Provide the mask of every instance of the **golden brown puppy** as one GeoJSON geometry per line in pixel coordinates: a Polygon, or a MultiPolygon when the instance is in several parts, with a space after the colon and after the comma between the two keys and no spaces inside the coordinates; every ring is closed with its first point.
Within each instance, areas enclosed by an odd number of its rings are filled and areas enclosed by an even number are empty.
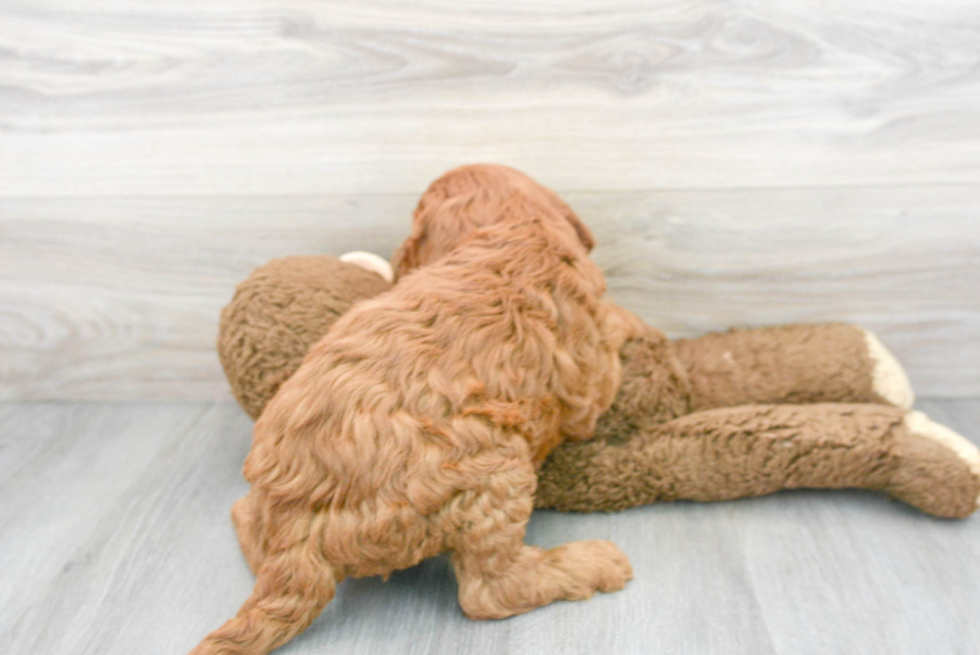
{"type": "Polygon", "coordinates": [[[588,251],[594,246],[592,235],[572,209],[553,192],[519,171],[503,165],[487,164],[473,164],[459,167],[442,175],[429,186],[414,211],[412,232],[393,257],[392,263],[397,278],[417,267],[436,261],[477,229],[496,222],[503,203],[508,202],[514,194],[528,201],[548,207],[567,219],[575,228],[579,239],[588,251]]]}
{"type": "Polygon", "coordinates": [[[472,618],[502,618],[561,599],[584,599],[597,591],[619,590],[632,575],[627,558],[609,541],[580,541],[547,550],[523,545],[525,526],[533,507],[537,465],[564,438],[590,438],[598,415],[609,406],[620,383],[619,350],[628,333],[639,328],[628,315],[601,301],[605,281],[587,255],[592,236],[571,212],[563,214],[534,196],[515,193],[494,203],[498,210],[483,226],[450,239],[438,261],[404,276],[393,290],[354,306],[311,350],[296,373],[285,382],[259,418],[244,471],[252,490],[234,506],[233,515],[243,550],[258,579],[253,592],[236,616],[206,638],[193,653],[266,653],[300,633],[332,598],[337,583],[346,577],[384,575],[449,550],[463,611],[472,618]]]}

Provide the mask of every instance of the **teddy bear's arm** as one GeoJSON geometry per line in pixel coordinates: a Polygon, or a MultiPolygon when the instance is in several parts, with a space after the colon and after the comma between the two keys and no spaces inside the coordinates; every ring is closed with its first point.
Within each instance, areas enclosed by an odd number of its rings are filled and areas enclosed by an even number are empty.
{"type": "Polygon", "coordinates": [[[903,368],[872,333],[852,325],[851,324],[791,325],[713,333],[700,338],[674,341],[676,354],[687,372],[691,388],[692,410],[759,403],[865,402],[909,408],[913,401],[912,391],[903,368]]]}
{"type": "Polygon", "coordinates": [[[882,490],[926,512],[943,517],[965,518],[976,508],[980,491],[980,451],[966,439],[928,420],[923,414],[885,405],[824,403],[807,405],[751,405],[701,411],[640,430],[630,440],[617,444],[601,440],[562,444],[553,452],[541,467],[535,506],[566,511],[618,510],[658,501],[679,500],[714,501],[762,495],[789,488],[856,488],[882,490]]]}

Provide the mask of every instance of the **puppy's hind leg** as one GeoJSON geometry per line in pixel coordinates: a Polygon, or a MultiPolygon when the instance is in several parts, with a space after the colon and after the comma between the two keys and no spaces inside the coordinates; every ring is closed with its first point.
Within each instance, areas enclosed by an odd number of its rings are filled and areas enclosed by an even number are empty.
{"type": "Polygon", "coordinates": [[[285,550],[269,554],[260,566],[252,594],[239,610],[236,616],[211,633],[192,651],[190,655],[263,655],[287,642],[305,629],[333,597],[339,578],[333,568],[308,543],[301,543],[285,550]]]}
{"type": "Polygon", "coordinates": [[[589,598],[596,591],[612,592],[621,589],[632,576],[632,569],[626,556],[611,542],[598,540],[572,542],[552,549],[543,549],[524,545],[525,526],[532,510],[535,479],[533,467],[528,463],[516,469],[493,474],[487,481],[485,490],[473,496],[459,508],[453,519],[459,521],[460,531],[452,543],[452,562],[459,586],[459,602],[465,614],[474,619],[503,618],[528,611],[558,600],[579,600],[589,598]]]}
{"type": "Polygon", "coordinates": [[[259,504],[255,502],[254,492],[251,492],[237,501],[232,505],[231,516],[241,549],[252,572],[257,575],[266,554],[266,545],[263,540],[262,521],[259,504]]]}

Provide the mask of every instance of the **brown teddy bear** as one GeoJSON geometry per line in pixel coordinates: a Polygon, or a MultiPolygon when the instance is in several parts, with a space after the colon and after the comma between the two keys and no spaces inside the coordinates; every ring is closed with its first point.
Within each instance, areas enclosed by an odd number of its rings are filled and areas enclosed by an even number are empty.
{"type": "MultiPolygon", "coordinates": [[[[858,488],[880,490],[935,516],[965,518],[980,504],[980,452],[970,441],[910,409],[913,398],[904,370],[872,333],[847,324],[784,326],[710,334],[700,338],[671,341],[652,326],[622,347],[623,379],[617,398],[599,421],[594,440],[560,445],[540,468],[535,506],[568,511],[616,510],[664,500],[713,501],[760,495],[788,488],[858,488]]],[[[244,410],[256,419],[279,385],[298,367],[306,352],[353,303],[382,293],[392,285],[391,267],[381,258],[367,253],[350,253],[339,260],[330,256],[292,257],[270,261],[241,283],[221,316],[218,353],[234,394],[244,410]]],[[[440,230],[475,230],[494,209],[486,198],[507,195],[482,193],[489,185],[505,185],[509,192],[544,194],[562,211],[573,213],[557,196],[521,173],[503,166],[475,165],[450,171],[432,184],[418,203],[413,233],[394,258],[399,275],[439,257],[440,230]]]]}

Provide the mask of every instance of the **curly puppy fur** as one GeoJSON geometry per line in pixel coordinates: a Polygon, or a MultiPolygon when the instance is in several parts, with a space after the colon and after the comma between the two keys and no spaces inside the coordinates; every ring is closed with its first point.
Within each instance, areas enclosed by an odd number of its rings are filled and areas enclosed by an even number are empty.
{"type": "MultiPolygon", "coordinates": [[[[630,316],[599,300],[605,289],[601,272],[587,257],[592,237],[578,219],[520,193],[498,199],[486,225],[447,241],[437,263],[415,270],[390,291],[352,307],[312,349],[298,370],[279,389],[258,420],[244,470],[252,490],[232,511],[241,545],[258,578],[252,594],[235,617],[207,637],[193,653],[266,653],[300,633],[332,598],[336,583],[349,576],[385,575],[449,550],[464,613],[473,618],[503,618],[561,599],[585,599],[595,592],[619,590],[632,575],[627,558],[609,541],[581,541],[546,550],[523,545],[526,523],[532,510],[536,467],[561,440],[591,438],[597,418],[610,404],[620,384],[619,350],[634,325],[630,316]]],[[[426,219],[416,215],[417,243],[425,250],[426,219]]],[[[435,257],[415,250],[405,254],[413,262],[435,257]]]]}
{"type": "Polygon", "coordinates": [[[546,207],[566,218],[575,229],[580,240],[589,251],[594,245],[594,238],[572,209],[553,192],[519,171],[502,165],[472,164],[451,170],[433,182],[422,196],[414,212],[412,233],[393,256],[392,263],[395,271],[396,279],[414,268],[434,262],[477,229],[496,222],[503,203],[516,195],[530,202],[546,207]]]}

